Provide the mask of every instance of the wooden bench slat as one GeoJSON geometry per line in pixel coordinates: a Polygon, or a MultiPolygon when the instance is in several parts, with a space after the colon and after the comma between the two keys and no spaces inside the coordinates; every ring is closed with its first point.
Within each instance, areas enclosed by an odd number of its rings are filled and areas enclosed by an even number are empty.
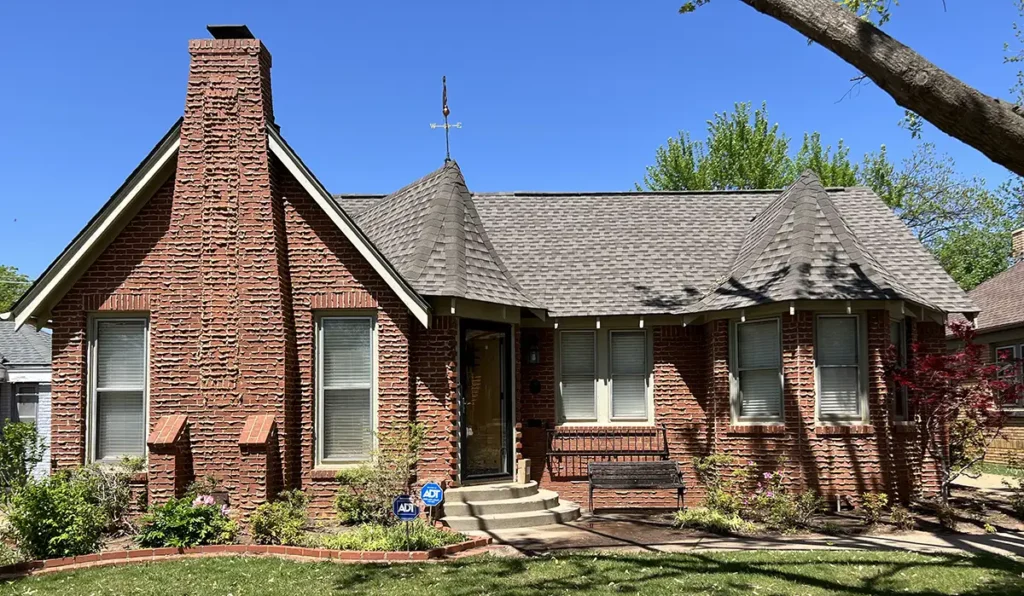
{"type": "Polygon", "coordinates": [[[653,462],[591,462],[588,466],[590,507],[593,511],[593,492],[594,488],[609,489],[674,489],[678,491],[678,497],[681,501],[683,486],[682,475],[676,462],[670,461],[657,461],[653,462]]]}

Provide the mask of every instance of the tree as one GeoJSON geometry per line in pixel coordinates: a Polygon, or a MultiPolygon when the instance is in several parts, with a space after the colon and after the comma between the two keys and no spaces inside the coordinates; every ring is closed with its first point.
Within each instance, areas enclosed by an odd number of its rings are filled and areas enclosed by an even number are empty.
{"type": "Polygon", "coordinates": [[[25,275],[18,272],[17,268],[12,266],[0,265],[0,313],[7,312],[22,294],[27,290],[32,281],[25,275]]]}
{"type": "Polygon", "coordinates": [[[819,132],[805,133],[801,147],[794,158],[789,155],[790,139],[779,130],[779,124],[770,124],[766,103],[751,114],[749,103],[736,103],[732,113],[717,113],[707,123],[707,136],[705,140],[695,140],[686,132],[681,132],[656,151],[655,164],[647,167],[642,186],[650,190],[688,190],[781,188],[789,184],[805,169],[812,169],[818,174],[825,186],[848,186],[857,182],[857,166],[849,161],[849,150],[840,139],[834,154],[831,146],[822,146],[819,132]]]}
{"type": "MultiPolygon", "coordinates": [[[[1002,430],[1006,417],[1006,407],[1016,403],[1024,396],[1024,389],[1019,380],[1019,363],[1008,361],[985,363],[986,346],[974,343],[975,332],[970,323],[962,320],[951,323],[950,328],[961,345],[956,352],[922,354],[918,345],[913,346],[913,356],[906,368],[891,366],[889,374],[896,385],[910,389],[910,398],[921,432],[923,450],[939,467],[940,497],[944,503],[948,500],[953,482],[960,476],[971,473],[973,466],[984,459],[989,447],[1002,430]]],[[[896,362],[891,354],[888,362],[896,362]]]]}
{"type": "MultiPolygon", "coordinates": [[[[789,26],[832,52],[856,68],[895,100],[898,105],[925,119],[944,132],[979,150],[993,161],[1020,175],[1024,175],[1024,115],[1017,105],[987,95],[967,85],[879,29],[869,17],[876,16],[880,26],[889,17],[888,2],[884,0],[843,0],[838,3],[832,0],[742,0],[746,5],[789,26]]],[[[681,5],[680,12],[689,12],[711,0],[691,0],[681,5]]]]}

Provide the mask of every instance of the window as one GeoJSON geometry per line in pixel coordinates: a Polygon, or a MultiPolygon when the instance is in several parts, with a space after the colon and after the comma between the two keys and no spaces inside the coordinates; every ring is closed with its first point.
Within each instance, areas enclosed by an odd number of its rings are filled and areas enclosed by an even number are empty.
{"type": "Polygon", "coordinates": [[[566,330],[558,332],[558,402],[559,422],[594,424],[613,424],[630,425],[649,424],[652,420],[653,401],[652,378],[652,348],[647,330],[633,328],[566,330]]]}
{"type": "Polygon", "coordinates": [[[560,335],[560,390],[562,417],[568,421],[580,420],[587,421],[597,420],[596,401],[596,333],[592,331],[563,331],[560,335]]]}
{"type": "Polygon", "coordinates": [[[610,343],[611,415],[612,419],[647,419],[647,383],[648,375],[646,341],[646,334],[642,331],[609,331],[610,343]]]}
{"type": "Polygon", "coordinates": [[[96,461],[115,461],[125,456],[143,456],[145,452],[147,365],[147,319],[122,319],[96,318],[93,325],[91,403],[90,407],[92,459],[96,461]]]}
{"type": "Polygon", "coordinates": [[[818,400],[818,420],[839,421],[863,420],[866,408],[863,402],[860,361],[859,316],[830,316],[819,316],[817,321],[815,353],[818,400]]]}
{"type": "Polygon", "coordinates": [[[36,424],[39,396],[39,385],[36,383],[19,383],[14,386],[15,408],[18,423],[19,422],[36,424]]]}
{"type": "MultiPolygon", "coordinates": [[[[890,342],[895,351],[896,365],[904,368],[908,362],[908,348],[910,341],[909,328],[904,320],[895,320],[890,322],[890,342]]],[[[909,393],[907,387],[896,387],[893,399],[893,416],[896,421],[907,421],[911,419],[909,407],[909,393]]]]}
{"type": "MultiPolygon", "coordinates": [[[[1005,363],[1000,373],[1000,378],[1007,381],[1022,382],[1024,375],[1022,368],[1021,358],[1024,353],[1024,344],[1016,345],[1001,346],[996,348],[996,361],[1000,363],[1005,363]]],[[[1024,408],[1024,399],[1016,405],[1024,408]]]]}
{"type": "Polygon", "coordinates": [[[739,322],[734,325],[733,418],[738,421],[749,422],[779,421],[782,417],[782,384],[781,351],[779,320],[772,319],[759,321],[739,322]]]}
{"type": "Polygon", "coordinates": [[[369,458],[373,443],[375,376],[375,319],[367,316],[333,316],[320,318],[318,347],[320,376],[318,386],[317,436],[318,460],[322,463],[341,463],[365,461],[369,458]]]}

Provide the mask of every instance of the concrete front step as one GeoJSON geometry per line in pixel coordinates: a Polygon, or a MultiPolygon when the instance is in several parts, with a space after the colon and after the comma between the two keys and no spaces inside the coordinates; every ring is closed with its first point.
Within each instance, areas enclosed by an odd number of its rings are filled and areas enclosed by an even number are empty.
{"type": "Polygon", "coordinates": [[[454,502],[449,501],[444,504],[444,512],[446,516],[477,516],[510,513],[519,513],[544,510],[559,507],[559,495],[551,490],[540,490],[535,494],[518,498],[489,500],[454,502]]]}
{"type": "Polygon", "coordinates": [[[538,494],[539,489],[537,481],[532,481],[526,484],[506,483],[468,486],[446,490],[444,494],[445,505],[455,503],[488,501],[514,499],[528,497],[538,494]]]}
{"type": "Polygon", "coordinates": [[[534,511],[467,516],[447,516],[440,520],[453,529],[458,531],[495,530],[540,526],[566,523],[580,518],[580,507],[573,502],[565,502],[554,508],[534,511]]]}

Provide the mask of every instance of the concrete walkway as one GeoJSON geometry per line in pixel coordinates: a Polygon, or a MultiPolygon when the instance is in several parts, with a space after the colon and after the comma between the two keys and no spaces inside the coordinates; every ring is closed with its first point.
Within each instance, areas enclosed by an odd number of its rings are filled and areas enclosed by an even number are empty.
{"type": "Polygon", "coordinates": [[[1018,479],[1008,476],[983,473],[977,478],[972,478],[965,475],[962,475],[953,481],[953,485],[966,488],[970,488],[986,492],[1005,495],[1009,495],[1011,491],[1003,482],[1005,481],[1014,482],[1018,479]]]}
{"type": "Polygon", "coordinates": [[[752,538],[703,535],[673,529],[665,518],[645,518],[640,516],[598,515],[590,516],[569,524],[473,533],[492,537],[501,547],[494,550],[522,556],[580,551],[665,552],[752,550],[843,550],[903,550],[925,553],[992,553],[1008,556],[1024,557],[1024,534],[1013,532],[978,535],[950,533],[934,534],[920,531],[883,535],[849,536],[802,535],[752,538]]]}

